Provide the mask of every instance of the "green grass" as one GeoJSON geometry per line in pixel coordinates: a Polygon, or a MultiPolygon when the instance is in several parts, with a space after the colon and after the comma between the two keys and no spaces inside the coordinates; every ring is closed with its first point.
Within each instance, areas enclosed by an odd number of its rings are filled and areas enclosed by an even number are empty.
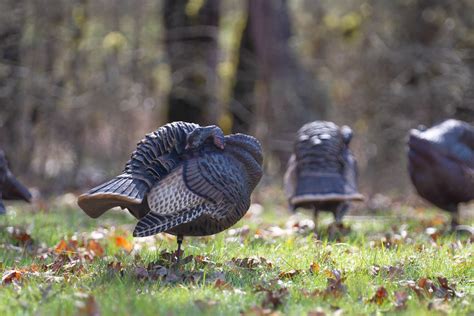
{"type": "Polygon", "coordinates": [[[10,226],[26,229],[33,239],[36,247],[53,249],[62,239],[89,238],[91,232],[106,228],[104,239],[97,240],[105,251],[104,255],[83,263],[82,271],[50,273],[43,267],[39,273],[25,274],[13,283],[0,285],[0,315],[34,314],[39,315],[74,315],[81,311],[81,306],[98,309],[102,315],[237,315],[263,303],[266,293],[256,291],[258,284],[273,290],[286,287],[289,293],[274,310],[282,315],[304,315],[311,311],[320,310],[330,314],[340,309],[347,315],[374,314],[379,313],[412,315],[453,314],[466,315],[474,313],[473,294],[474,267],[473,254],[474,248],[468,237],[443,232],[435,242],[424,232],[431,220],[439,218],[439,212],[432,211],[416,212],[412,210],[389,212],[373,219],[350,217],[344,222],[352,229],[337,240],[329,240],[326,228],[329,216],[322,216],[318,229],[322,238],[317,238],[310,232],[294,233],[283,236],[270,236],[269,227],[284,227],[290,215],[266,204],[263,214],[242,219],[236,227],[249,226],[249,233],[244,236],[230,236],[228,231],[209,238],[186,238],[184,242],[185,255],[203,255],[216,264],[198,265],[192,262],[180,267],[182,273],[200,275],[193,281],[170,283],[160,279],[154,280],[137,278],[136,267],[144,267],[158,259],[162,250],[175,251],[175,240],[162,235],[147,243],[132,240],[131,233],[135,220],[123,212],[110,212],[99,220],[90,219],[75,207],[63,205],[52,206],[49,212],[33,212],[21,205],[9,209],[8,215],[4,217],[0,235],[0,269],[3,274],[10,269],[28,269],[34,264],[38,266],[51,263],[56,255],[41,260],[35,253],[12,245],[18,245],[6,228],[10,226]],[[421,300],[406,284],[426,277],[436,281],[436,277],[446,277],[464,297],[453,297],[443,301],[426,294],[421,300]],[[342,271],[347,291],[339,295],[305,295],[303,291],[326,290],[330,271],[335,269],[342,271]],[[272,266],[261,265],[253,269],[238,267],[228,262],[233,258],[263,257],[272,262],[272,266]],[[111,236],[122,236],[132,243],[138,243],[130,254],[118,247],[111,236]],[[395,310],[395,291],[405,291],[409,296],[404,309],[395,310]],[[380,305],[369,301],[381,285],[389,294],[380,305]],[[374,265],[399,267],[392,277],[382,271],[377,275],[371,272],[374,265]],[[218,272],[224,276],[228,289],[216,288],[214,280],[218,272]],[[123,273],[114,272],[107,266],[111,262],[122,262],[123,273]],[[302,270],[293,278],[283,278],[278,275],[291,270],[302,270]],[[311,263],[317,263],[319,270],[310,272],[311,263]],[[381,240],[395,241],[397,245],[391,246],[381,240]],[[97,305],[87,303],[88,298],[93,297],[97,305]]]}

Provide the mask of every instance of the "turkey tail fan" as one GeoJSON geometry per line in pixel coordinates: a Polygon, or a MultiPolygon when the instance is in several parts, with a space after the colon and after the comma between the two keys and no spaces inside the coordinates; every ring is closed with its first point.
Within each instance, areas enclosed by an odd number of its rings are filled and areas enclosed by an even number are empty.
{"type": "Polygon", "coordinates": [[[145,181],[125,175],[121,175],[111,180],[92,189],[78,198],[78,204],[84,211],[88,215],[93,218],[97,218],[110,208],[117,207],[136,209],[142,203],[149,188],[145,181]]]}
{"type": "Polygon", "coordinates": [[[30,202],[32,198],[31,194],[28,189],[15,178],[11,172],[7,171],[7,174],[5,179],[4,188],[2,193],[2,197],[7,200],[23,200],[27,202],[30,202]]]}
{"type": "Polygon", "coordinates": [[[147,215],[140,219],[135,228],[133,234],[134,237],[144,237],[154,235],[161,232],[165,232],[175,227],[192,221],[198,218],[203,212],[203,204],[191,208],[182,210],[176,213],[172,214],[159,214],[155,212],[151,211],[147,215]]]}
{"type": "Polygon", "coordinates": [[[318,201],[350,201],[348,200],[363,201],[363,196],[357,192],[347,192],[346,184],[344,179],[342,176],[334,174],[324,174],[306,174],[298,176],[295,195],[289,199],[292,204],[297,204],[318,201]]]}
{"type": "Polygon", "coordinates": [[[232,134],[225,137],[226,141],[226,144],[233,146],[241,147],[250,153],[260,166],[263,161],[262,148],[260,143],[257,139],[252,136],[244,134],[236,133],[238,134],[232,134]]]}

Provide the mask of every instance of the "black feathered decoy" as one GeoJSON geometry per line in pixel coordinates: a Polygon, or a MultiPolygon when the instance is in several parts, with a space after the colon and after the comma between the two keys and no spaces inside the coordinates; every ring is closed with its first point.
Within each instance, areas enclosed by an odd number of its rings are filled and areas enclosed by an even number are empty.
{"type": "Polygon", "coordinates": [[[137,146],[123,172],[112,180],[93,189],[79,197],[78,204],[89,216],[96,218],[112,207],[120,206],[129,210],[139,221],[133,233],[136,238],[166,232],[178,236],[178,257],[183,236],[204,236],[218,233],[234,225],[247,211],[250,205],[250,195],[262,176],[262,153],[260,143],[253,137],[241,134],[224,136],[220,128],[216,126],[201,127],[195,123],[175,122],[163,126],[156,131],[147,135],[137,146]]]}
{"type": "Polygon", "coordinates": [[[408,144],[408,167],[411,180],[420,196],[442,209],[452,213],[452,225],[456,226],[458,222],[458,204],[474,200],[474,127],[465,122],[450,119],[428,129],[411,129],[408,144]]]}
{"type": "Polygon", "coordinates": [[[0,148],[0,214],[5,214],[5,207],[2,200],[23,200],[27,202],[31,202],[31,195],[27,188],[18,181],[15,177],[10,170],[8,166],[8,162],[3,151],[0,148]]]}
{"type": "Polygon", "coordinates": [[[314,209],[314,219],[316,224],[318,211],[332,211],[338,224],[349,208],[349,201],[363,200],[363,196],[357,191],[357,167],[355,158],[349,148],[349,144],[352,138],[352,130],[347,126],[340,127],[331,122],[315,121],[305,125],[298,131],[293,153],[289,160],[287,169],[284,179],[286,192],[291,210],[294,210],[299,207],[314,209]]]}

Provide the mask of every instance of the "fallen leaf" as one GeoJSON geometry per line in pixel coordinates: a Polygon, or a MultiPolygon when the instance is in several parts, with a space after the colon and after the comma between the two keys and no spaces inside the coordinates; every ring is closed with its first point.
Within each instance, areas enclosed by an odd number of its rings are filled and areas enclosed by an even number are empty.
{"type": "Polygon", "coordinates": [[[217,279],[214,284],[214,287],[223,290],[231,290],[234,288],[231,285],[224,280],[222,279],[217,279]]]}
{"type": "Polygon", "coordinates": [[[2,284],[9,284],[15,281],[20,281],[20,280],[22,276],[23,272],[19,270],[7,270],[9,271],[5,271],[2,276],[2,284]]]}
{"type": "Polygon", "coordinates": [[[375,303],[378,305],[382,305],[388,296],[388,293],[386,289],[382,286],[380,286],[377,290],[373,297],[368,302],[375,303]]]}
{"type": "Polygon", "coordinates": [[[131,243],[125,238],[121,236],[114,236],[113,238],[115,245],[119,248],[123,249],[128,252],[131,252],[133,248],[133,244],[131,243]]]}
{"type": "Polygon", "coordinates": [[[320,267],[318,263],[314,262],[313,261],[310,265],[310,267],[309,271],[314,274],[315,274],[319,273],[320,269],[320,267]]]}
{"type": "Polygon", "coordinates": [[[108,271],[115,273],[119,273],[122,274],[123,272],[123,267],[121,262],[114,261],[109,263],[108,263],[107,267],[108,271]]]}
{"type": "Polygon", "coordinates": [[[438,287],[430,278],[420,278],[417,283],[412,281],[407,284],[417,295],[420,300],[426,297],[432,298],[433,296],[437,298],[441,298],[446,300],[450,299],[454,297],[463,297],[464,293],[457,292],[453,286],[449,286],[446,278],[442,277],[437,278],[439,285],[438,287]]]}
{"type": "Polygon", "coordinates": [[[281,279],[291,279],[300,274],[301,270],[295,270],[293,269],[289,271],[284,271],[279,273],[278,277],[281,279]]]}
{"type": "Polygon", "coordinates": [[[408,295],[406,292],[402,291],[398,291],[394,293],[395,298],[395,302],[394,304],[397,310],[402,310],[406,309],[406,303],[408,300],[408,295]]]}
{"type": "Polygon", "coordinates": [[[325,296],[330,295],[337,297],[342,295],[346,293],[347,289],[347,288],[343,283],[344,279],[340,270],[335,269],[330,271],[331,272],[331,276],[327,279],[328,284],[327,287],[324,292],[325,296]]]}
{"type": "Polygon", "coordinates": [[[81,302],[77,302],[78,310],[77,315],[82,316],[100,316],[101,314],[97,303],[95,299],[92,295],[87,295],[87,296],[84,301],[81,302]]]}
{"type": "Polygon", "coordinates": [[[104,254],[104,250],[100,244],[96,241],[91,239],[91,240],[88,241],[87,246],[87,250],[93,252],[94,256],[97,256],[102,257],[104,254]]]}
{"type": "Polygon", "coordinates": [[[16,227],[11,227],[11,226],[6,228],[6,232],[10,233],[12,239],[16,241],[18,245],[25,247],[27,247],[32,246],[34,242],[31,236],[24,230],[20,228],[16,227]]]}
{"type": "Polygon", "coordinates": [[[63,239],[62,239],[54,249],[55,253],[59,254],[64,253],[71,253],[75,251],[75,246],[73,249],[72,245],[71,245],[63,239]]]}
{"type": "Polygon", "coordinates": [[[273,263],[263,257],[250,257],[246,258],[232,258],[230,262],[229,263],[242,268],[252,269],[261,268],[273,268],[273,263]]]}

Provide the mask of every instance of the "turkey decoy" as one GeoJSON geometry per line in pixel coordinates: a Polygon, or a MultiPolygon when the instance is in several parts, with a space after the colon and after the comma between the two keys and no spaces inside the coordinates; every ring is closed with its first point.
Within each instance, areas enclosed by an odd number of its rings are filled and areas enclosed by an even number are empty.
{"type": "Polygon", "coordinates": [[[458,204],[474,200],[474,127],[465,122],[450,119],[428,129],[424,128],[411,130],[408,143],[408,167],[411,180],[419,195],[436,206],[453,214],[451,223],[454,228],[458,223],[458,204]]]}
{"type": "Polygon", "coordinates": [[[218,233],[235,224],[248,210],[250,203],[250,195],[262,176],[262,153],[260,143],[253,137],[242,134],[224,135],[220,128],[216,126],[201,127],[197,124],[182,122],[174,122],[165,125],[148,135],[140,142],[120,175],[110,181],[96,187],[78,198],[78,204],[90,217],[97,218],[110,208],[118,206],[127,209],[139,220],[133,233],[135,237],[149,236],[163,231],[177,236],[179,257],[183,236],[204,236],[218,233]]]}
{"type": "Polygon", "coordinates": [[[316,224],[319,210],[334,212],[336,223],[340,223],[349,206],[349,201],[363,200],[363,196],[357,191],[357,168],[356,161],[349,147],[352,136],[352,130],[347,126],[340,127],[331,122],[315,121],[304,125],[298,132],[293,153],[289,160],[287,170],[284,177],[284,185],[290,207],[294,212],[298,207],[307,208],[313,208],[315,224],[316,224]]]}
{"type": "Polygon", "coordinates": [[[9,169],[7,160],[3,151],[0,148],[0,214],[5,214],[6,210],[2,200],[23,200],[27,202],[31,202],[31,195],[27,188],[18,181],[9,169]]]}

